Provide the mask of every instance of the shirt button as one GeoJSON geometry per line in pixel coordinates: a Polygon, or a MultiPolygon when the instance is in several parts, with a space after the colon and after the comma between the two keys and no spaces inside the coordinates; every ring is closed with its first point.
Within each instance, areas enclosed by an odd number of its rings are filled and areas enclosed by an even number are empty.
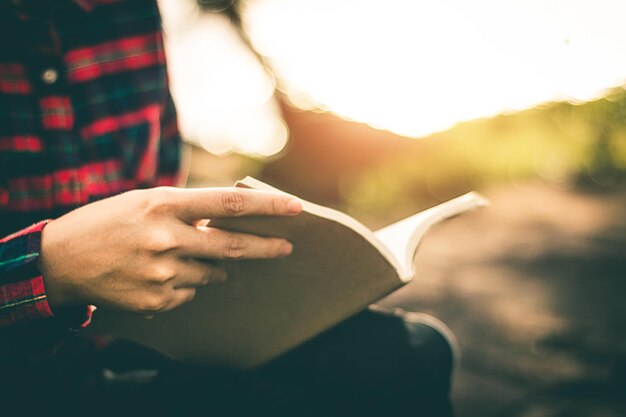
{"type": "Polygon", "coordinates": [[[58,71],[52,68],[48,68],[43,72],[41,77],[43,82],[46,84],[50,85],[54,84],[57,81],[58,77],[58,71]]]}

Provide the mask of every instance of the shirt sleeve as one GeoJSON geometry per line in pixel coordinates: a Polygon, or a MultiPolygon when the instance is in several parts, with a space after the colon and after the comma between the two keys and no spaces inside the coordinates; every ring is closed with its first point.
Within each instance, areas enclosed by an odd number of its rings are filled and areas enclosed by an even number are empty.
{"type": "Polygon", "coordinates": [[[0,327],[15,325],[20,323],[53,316],[47,300],[41,275],[36,266],[36,262],[39,256],[41,236],[41,232],[48,221],[43,221],[4,238],[0,239],[0,327]]]}
{"type": "Polygon", "coordinates": [[[37,267],[37,261],[40,254],[41,232],[49,221],[42,221],[13,234],[0,239],[0,358],[5,358],[11,355],[31,355],[47,351],[72,332],[86,326],[90,321],[94,306],[79,306],[66,308],[53,312],[48,303],[42,275],[37,267]]]}

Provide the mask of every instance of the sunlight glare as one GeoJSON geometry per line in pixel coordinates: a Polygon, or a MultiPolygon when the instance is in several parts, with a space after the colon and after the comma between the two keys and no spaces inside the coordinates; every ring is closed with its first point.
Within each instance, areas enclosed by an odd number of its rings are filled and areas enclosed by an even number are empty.
{"type": "Polygon", "coordinates": [[[297,107],[327,109],[345,118],[358,121],[405,136],[418,137],[449,128],[459,122],[532,107],[543,102],[560,100],[585,101],[601,96],[608,88],[626,83],[626,30],[621,20],[626,14],[626,3],[622,0],[514,0],[507,2],[491,0],[419,2],[410,0],[315,0],[246,0],[244,11],[244,24],[256,49],[269,59],[279,78],[279,86],[297,107]]]}
{"type": "Polygon", "coordinates": [[[200,13],[192,1],[160,0],[159,4],[164,20],[165,38],[171,88],[177,106],[181,131],[186,140],[196,143],[217,155],[233,152],[262,157],[276,154],[286,145],[288,132],[274,96],[274,81],[242,41],[226,17],[218,14],[200,13]]]}

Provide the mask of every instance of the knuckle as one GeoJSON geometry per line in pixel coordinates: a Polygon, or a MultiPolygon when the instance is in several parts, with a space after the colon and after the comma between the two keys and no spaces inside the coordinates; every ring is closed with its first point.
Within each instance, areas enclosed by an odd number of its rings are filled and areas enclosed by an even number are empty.
{"type": "Polygon", "coordinates": [[[271,248],[271,254],[275,256],[285,255],[284,254],[285,249],[285,245],[289,245],[282,240],[276,239],[272,241],[271,248]]]}
{"type": "Polygon", "coordinates": [[[230,189],[223,192],[221,196],[221,201],[223,209],[226,214],[234,215],[239,214],[245,211],[247,205],[247,201],[243,193],[239,190],[234,189],[230,189]]]}
{"type": "Polygon", "coordinates": [[[219,277],[216,271],[217,270],[212,269],[208,269],[205,273],[202,279],[202,284],[205,285],[210,283],[211,282],[216,281],[220,278],[219,277]]]}
{"type": "Polygon", "coordinates": [[[209,269],[203,273],[203,274],[200,280],[200,284],[202,285],[206,285],[212,281],[213,273],[213,271],[209,269]]]}
{"type": "Polygon", "coordinates": [[[167,265],[157,264],[152,267],[151,276],[152,280],[158,283],[166,283],[173,279],[177,275],[173,267],[167,265]]]}
{"type": "Polygon", "coordinates": [[[179,247],[179,243],[177,238],[174,234],[167,230],[156,228],[151,231],[145,242],[148,251],[158,253],[166,252],[175,249],[179,247]]]}
{"type": "Polygon", "coordinates": [[[245,246],[244,241],[241,237],[237,236],[231,236],[228,240],[225,248],[224,257],[230,259],[238,259],[242,257],[244,253],[245,246]]]}
{"type": "Polygon", "coordinates": [[[170,301],[170,297],[163,294],[154,294],[156,295],[147,296],[143,299],[140,306],[140,310],[144,313],[148,314],[151,313],[157,313],[162,311],[166,309],[170,301]]]}
{"type": "Polygon", "coordinates": [[[277,197],[273,197],[271,201],[271,206],[272,214],[279,214],[281,211],[281,203],[277,197]]]}
{"type": "Polygon", "coordinates": [[[143,190],[142,197],[142,205],[146,214],[162,214],[171,211],[172,191],[172,187],[157,187],[147,190],[143,190]]]}

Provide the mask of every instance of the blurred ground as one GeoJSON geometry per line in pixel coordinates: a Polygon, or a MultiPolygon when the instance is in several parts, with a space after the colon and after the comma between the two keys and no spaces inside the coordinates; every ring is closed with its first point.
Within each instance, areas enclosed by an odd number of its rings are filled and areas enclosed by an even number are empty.
{"type": "Polygon", "coordinates": [[[621,416],[626,415],[626,295],[626,189],[622,188],[602,192],[590,189],[560,189],[537,183],[515,188],[510,186],[485,192],[494,204],[489,208],[456,218],[437,227],[424,240],[417,257],[418,279],[383,302],[411,310],[429,312],[445,321],[458,337],[462,350],[461,366],[455,378],[454,401],[458,416],[554,417],[559,416],[621,416]]]}
{"type": "Polygon", "coordinates": [[[190,186],[225,185],[250,174],[301,197],[345,211],[374,229],[475,188],[493,201],[492,207],[462,216],[437,227],[426,238],[417,256],[418,279],[384,302],[410,310],[430,312],[448,324],[459,338],[463,354],[460,370],[455,378],[454,397],[458,417],[529,417],[626,416],[626,186],[626,89],[620,87],[602,99],[582,104],[552,103],[522,112],[459,124],[450,130],[418,140],[404,138],[322,112],[303,112],[283,105],[283,114],[290,131],[290,144],[278,158],[268,161],[255,161],[233,155],[220,159],[196,149],[192,159],[190,186]]]}
{"type": "MultiPolygon", "coordinates": [[[[480,190],[492,201],[492,206],[453,219],[434,228],[423,241],[416,259],[418,277],[413,283],[384,300],[384,304],[433,314],[450,326],[459,339],[462,351],[461,365],[455,377],[453,396],[458,417],[609,417],[626,415],[626,189],[623,185],[600,189],[597,185],[563,188],[535,181],[526,183],[504,184],[480,190]]],[[[245,174],[260,175],[261,165],[236,157],[218,158],[196,151],[192,168],[192,185],[226,185],[245,174]],[[217,172],[220,179],[206,177],[209,172],[217,172]]],[[[356,215],[374,229],[394,220],[356,215]]]]}

